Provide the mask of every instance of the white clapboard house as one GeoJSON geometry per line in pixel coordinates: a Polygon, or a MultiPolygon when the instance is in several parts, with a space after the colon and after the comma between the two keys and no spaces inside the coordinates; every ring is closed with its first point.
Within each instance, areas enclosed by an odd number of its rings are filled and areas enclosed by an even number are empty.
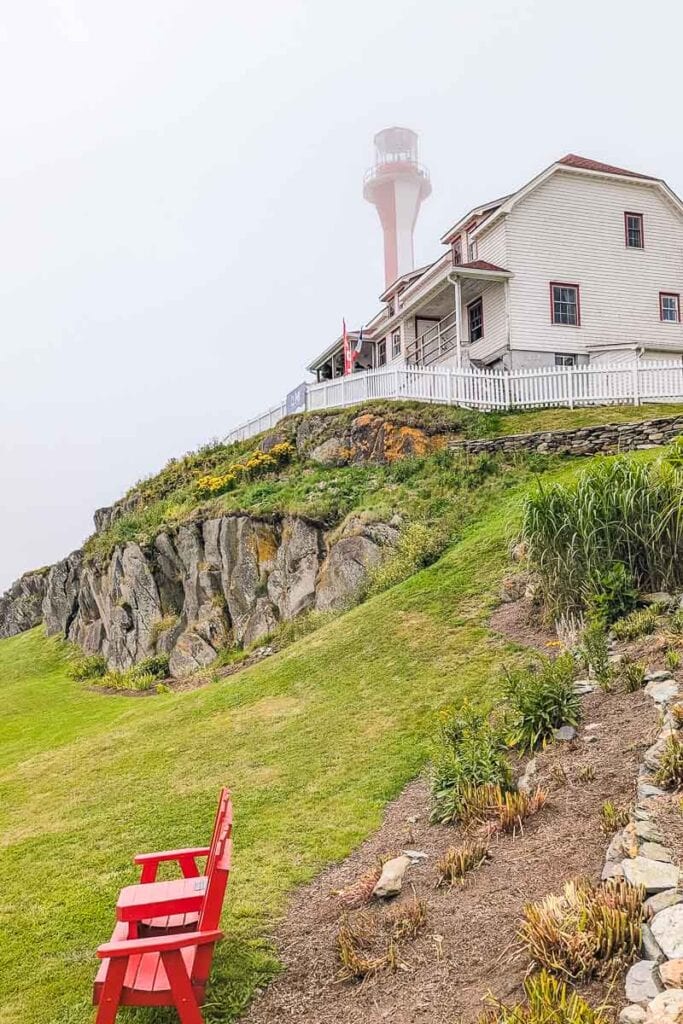
{"type": "MultiPolygon", "coordinates": [[[[363,344],[353,372],[391,364],[516,369],[682,358],[683,350],[680,298],[683,288],[683,203],[663,180],[569,154],[558,160],[514,193],[474,208],[454,223],[441,239],[446,251],[433,263],[397,278],[380,297],[382,308],[363,328],[363,344]]],[[[343,375],[342,341],[340,337],[307,367],[320,381],[343,375]]]]}

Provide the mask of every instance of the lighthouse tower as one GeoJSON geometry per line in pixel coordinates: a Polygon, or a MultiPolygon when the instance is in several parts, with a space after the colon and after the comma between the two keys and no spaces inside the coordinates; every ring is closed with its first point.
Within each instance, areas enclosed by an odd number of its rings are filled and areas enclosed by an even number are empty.
{"type": "Polygon", "coordinates": [[[421,204],[432,192],[428,172],[419,166],[417,133],[409,129],[398,127],[390,127],[382,130],[375,135],[375,165],[365,173],[363,196],[377,208],[384,234],[385,284],[386,288],[398,277],[414,269],[413,232],[421,204]]]}

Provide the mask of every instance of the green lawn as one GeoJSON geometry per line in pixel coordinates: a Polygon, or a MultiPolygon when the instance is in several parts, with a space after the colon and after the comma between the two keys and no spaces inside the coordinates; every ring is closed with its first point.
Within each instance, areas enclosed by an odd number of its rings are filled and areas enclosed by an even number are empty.
{"type": "MultiPolygon", "coordinates": [[[[330,860],[343,857],[379,824],[383,807],[424,764],[436,710],[468,693],[486,698],[492,691],[492,679],[510,648],[485,628],[491,597],[507,569],[506,551],[522,495],[519,487],[508,492],[437,564],[364,604],[268,660],[240,674],[193,692],[134,698],[98,695],[67,679],[63,650],[38,630],[0,643],[0,850],[2,937],[0,944],[0,1023],[11,1024],[80,1024],[90,1019],[89,1000],[96,944],[109,938],[117,890],[136,878],[129,860],[136,851],[194,844],[207,838],[220,783],[232,785],[235,802],[235,867],[224,924],[229,938],[219,947],[206,1017],[211,1022],[229,1021],[277,967],[266,936],[293,886],[309,878],[330,860]]],[[[176,1019],[143,1011],[138,1019],[146,1021],[176,1019]]]]}

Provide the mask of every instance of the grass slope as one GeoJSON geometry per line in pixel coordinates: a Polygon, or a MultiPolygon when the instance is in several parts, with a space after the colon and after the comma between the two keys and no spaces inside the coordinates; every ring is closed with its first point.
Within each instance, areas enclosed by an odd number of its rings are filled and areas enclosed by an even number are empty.
{"type": "MultiPolygon", "coordinates": [[[[90,1019],[89,996],[95,966],[94,947],[109,936],[117,890],[136,878],[129,859],[136,851],[194,844],[207,836],[219,784],[227,781],[235,790],[236,854],[225,925],[228,937],[218,951],[206,1018],[212,1022],[229,1021],[277,967],[265,937],[292,887],[310,877],[325,863],[344,856],[378,825],[383,807],[424,764],[436,709],[468,694],[485,699],[502,659],[513,650],[485,628],[490,598],[505,570],[510,524],[516,520],[522,489],[511,490],[436,564],[259,665],[199,691],[138,699],[101,696],[66,678],[64,652],[38,630],[0,643],[0,863],[3,939],[0,948],[0,1023],[14,1024],[80,1024],[90,1019]]],[[[144,1012],[141,1021],[175,1020],[164,1011],[144,1012]]]]}

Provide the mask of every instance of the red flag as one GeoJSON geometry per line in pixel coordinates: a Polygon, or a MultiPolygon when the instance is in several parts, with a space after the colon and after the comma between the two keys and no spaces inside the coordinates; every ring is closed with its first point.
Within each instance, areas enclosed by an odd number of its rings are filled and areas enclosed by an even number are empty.
{"type": "Polygon", "coordinates": [[[345,319],[343,319],[343,334],[342,332],[343,345],[344,375],[348,375],[352,372],[353,364],[353,355],[349,341],[345,319]]]}

